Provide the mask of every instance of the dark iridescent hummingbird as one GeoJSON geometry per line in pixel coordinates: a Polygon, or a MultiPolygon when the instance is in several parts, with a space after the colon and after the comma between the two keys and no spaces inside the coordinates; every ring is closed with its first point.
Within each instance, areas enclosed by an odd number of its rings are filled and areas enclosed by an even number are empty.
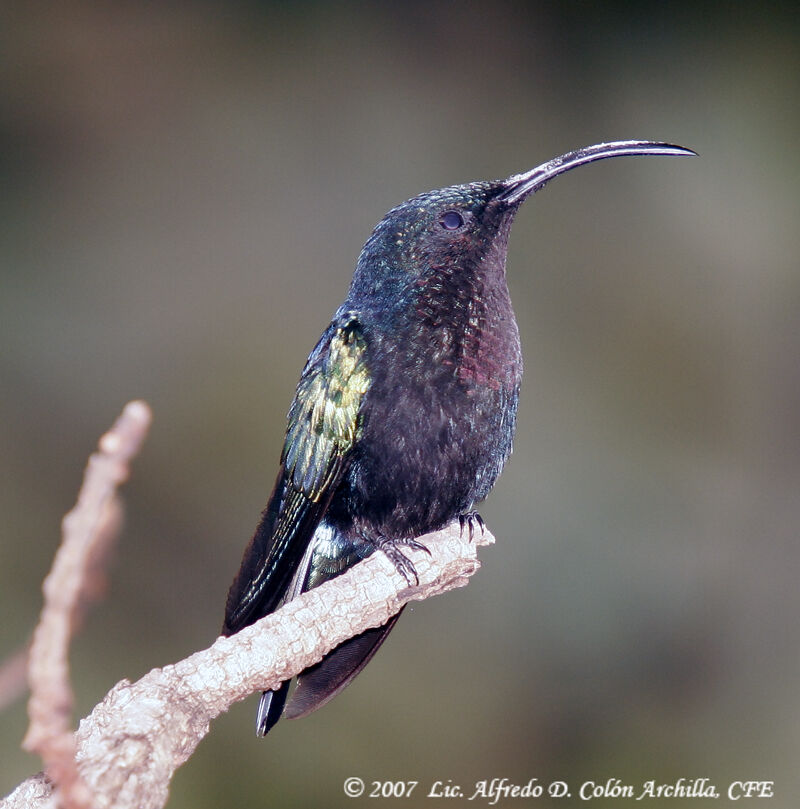
{"type": "MultiPolygon", "coordinates": [[[[347,297],[309,356],[288,414],[288,427],[275,486],[228,595],[223,634],[232,635],[304,592],[338,575],[379,548],[409,582],[417,575],[402,547],[424,548],[416,539],[459,518],[462,526],[483,525],[473,507],[487,496],[511,452],[522,371],[520,341],[506,280],[507,243],[513,219],[522,202],[554,177],[588,162],[623,155],[694,155],[693,151],[663,143],[624,140],[576,150],[507,180],[458,185],[419,195],[390,210],[377,226],[361,251],[347,297]]],[[[334,697],[363,669],[396,623],[399,613],[385,624],[341,644],[316,665],[302,672],[287,706],[289,682],[262,695],[257,717],[257,733],[264,736],[281,716],[302,717],[334,697]]]]}

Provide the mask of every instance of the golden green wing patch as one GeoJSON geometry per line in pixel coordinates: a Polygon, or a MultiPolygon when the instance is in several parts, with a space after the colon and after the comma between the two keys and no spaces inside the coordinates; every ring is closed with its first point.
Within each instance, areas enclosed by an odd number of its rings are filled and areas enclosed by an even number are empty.
{"type": "Polygon", "coordinates": [[[309,368],[300,381],[289,415],[289,423],[282,458],[288,479],[293,487],[314,502],[318,500],[338,471],[344,458],[353,445],[358,432],[361,401],[369,386],[370,380],[365,361],[366,345],[357,321],[351,320],[347,325],[337,328],[320,363],[309,368]]]}

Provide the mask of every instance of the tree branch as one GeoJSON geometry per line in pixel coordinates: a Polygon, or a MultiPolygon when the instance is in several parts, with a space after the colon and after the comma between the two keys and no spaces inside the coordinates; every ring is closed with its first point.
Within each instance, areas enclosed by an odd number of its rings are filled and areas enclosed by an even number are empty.
{"type": "Polygon", "coordinates": [[[149,427],[151,415],[148,405],[139,401],[129,403],[110,430],[100,439],[99,450],[90,457],[76,506],[66,515],[62,523],[62,541],[50,572],[43,583],[44,604],[39,623],[34,631],[28,660],[28,681],[31,692],[28,707],[30,726],[23,742],[23,748],[41,755],[48,777],[59,785],[61,805],[77,809],[91,809],[91,793],[82,782],[75,763],[75,738],[69,727],[74,695],[69,680],[68,651],[71,638],[82,620],[84,610],[90,601],[97,599],[103,591],[105,560],[121,524],[121,506],[117,496],[117,487],[128,478],[130,461],[136,455],[149,427]]]}
{"type": "MultiPolygon", "coordinates": [[[[343,575],[303,595],[276,612],[229,638],[220,637],[212,646],[177,663],[152,671],[133,684],[124,679],[116,685],[70,737],[82,791],[64,792],[61,772],[51,774],[59,787],[55,793],[51,781],[43,773],[25,781],[0,804],[0,808],[74,806],[156,809],[166,804],[170,779],[177,768],[189,758],[215,717],[254,692],[274,687],[316,662],[339,643],[367,629],[381,625],[410,601],[423,599],[466,584],[469,576],[478,569],[477,546],[495,541],[488,531],[472,541],[461,532],[457,522],[441,531],[420,538],[432,555],[416,552],[410,554],[419,575],[419,584],[410,588],[383,553],[375,553],[343,575]]],[[[57,660],[49,677],[58,681],[62,667],[57,660]]],[[[43,729],[36,732],[47,736],[51,731],[43,729]]]]}

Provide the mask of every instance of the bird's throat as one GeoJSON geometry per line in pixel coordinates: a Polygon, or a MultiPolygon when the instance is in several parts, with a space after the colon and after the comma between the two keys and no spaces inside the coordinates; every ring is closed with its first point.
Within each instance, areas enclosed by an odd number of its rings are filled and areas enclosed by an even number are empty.
{"type": "Polygon", "coordinates": [[[415,324],[422,330],[415,336],[423,338],[421,346],[432,362],[451,371],[455,378],[466,387],[510,388],[518,385],[521,374],[521,353],[518,333],[504,274],[480,272],[481,267],[462,267],[450,265],[446,267],[434,267],[418,281],[415,324]]]}

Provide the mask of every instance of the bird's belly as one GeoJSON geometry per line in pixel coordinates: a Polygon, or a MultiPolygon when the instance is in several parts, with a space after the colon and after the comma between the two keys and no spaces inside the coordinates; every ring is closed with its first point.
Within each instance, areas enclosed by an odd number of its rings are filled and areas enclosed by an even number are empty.
{"type": "Polygon", "coordinates": [[[420,387],[403,386],[373,398],[345,480],[330,512],[333,517],[349,523],[358,531],[369,536],[413,537],[442,527],[488,494],[510,453],[516,410],[516,388],[467,387],[451,378],[445,383],[440,379],[420,387]]]}

